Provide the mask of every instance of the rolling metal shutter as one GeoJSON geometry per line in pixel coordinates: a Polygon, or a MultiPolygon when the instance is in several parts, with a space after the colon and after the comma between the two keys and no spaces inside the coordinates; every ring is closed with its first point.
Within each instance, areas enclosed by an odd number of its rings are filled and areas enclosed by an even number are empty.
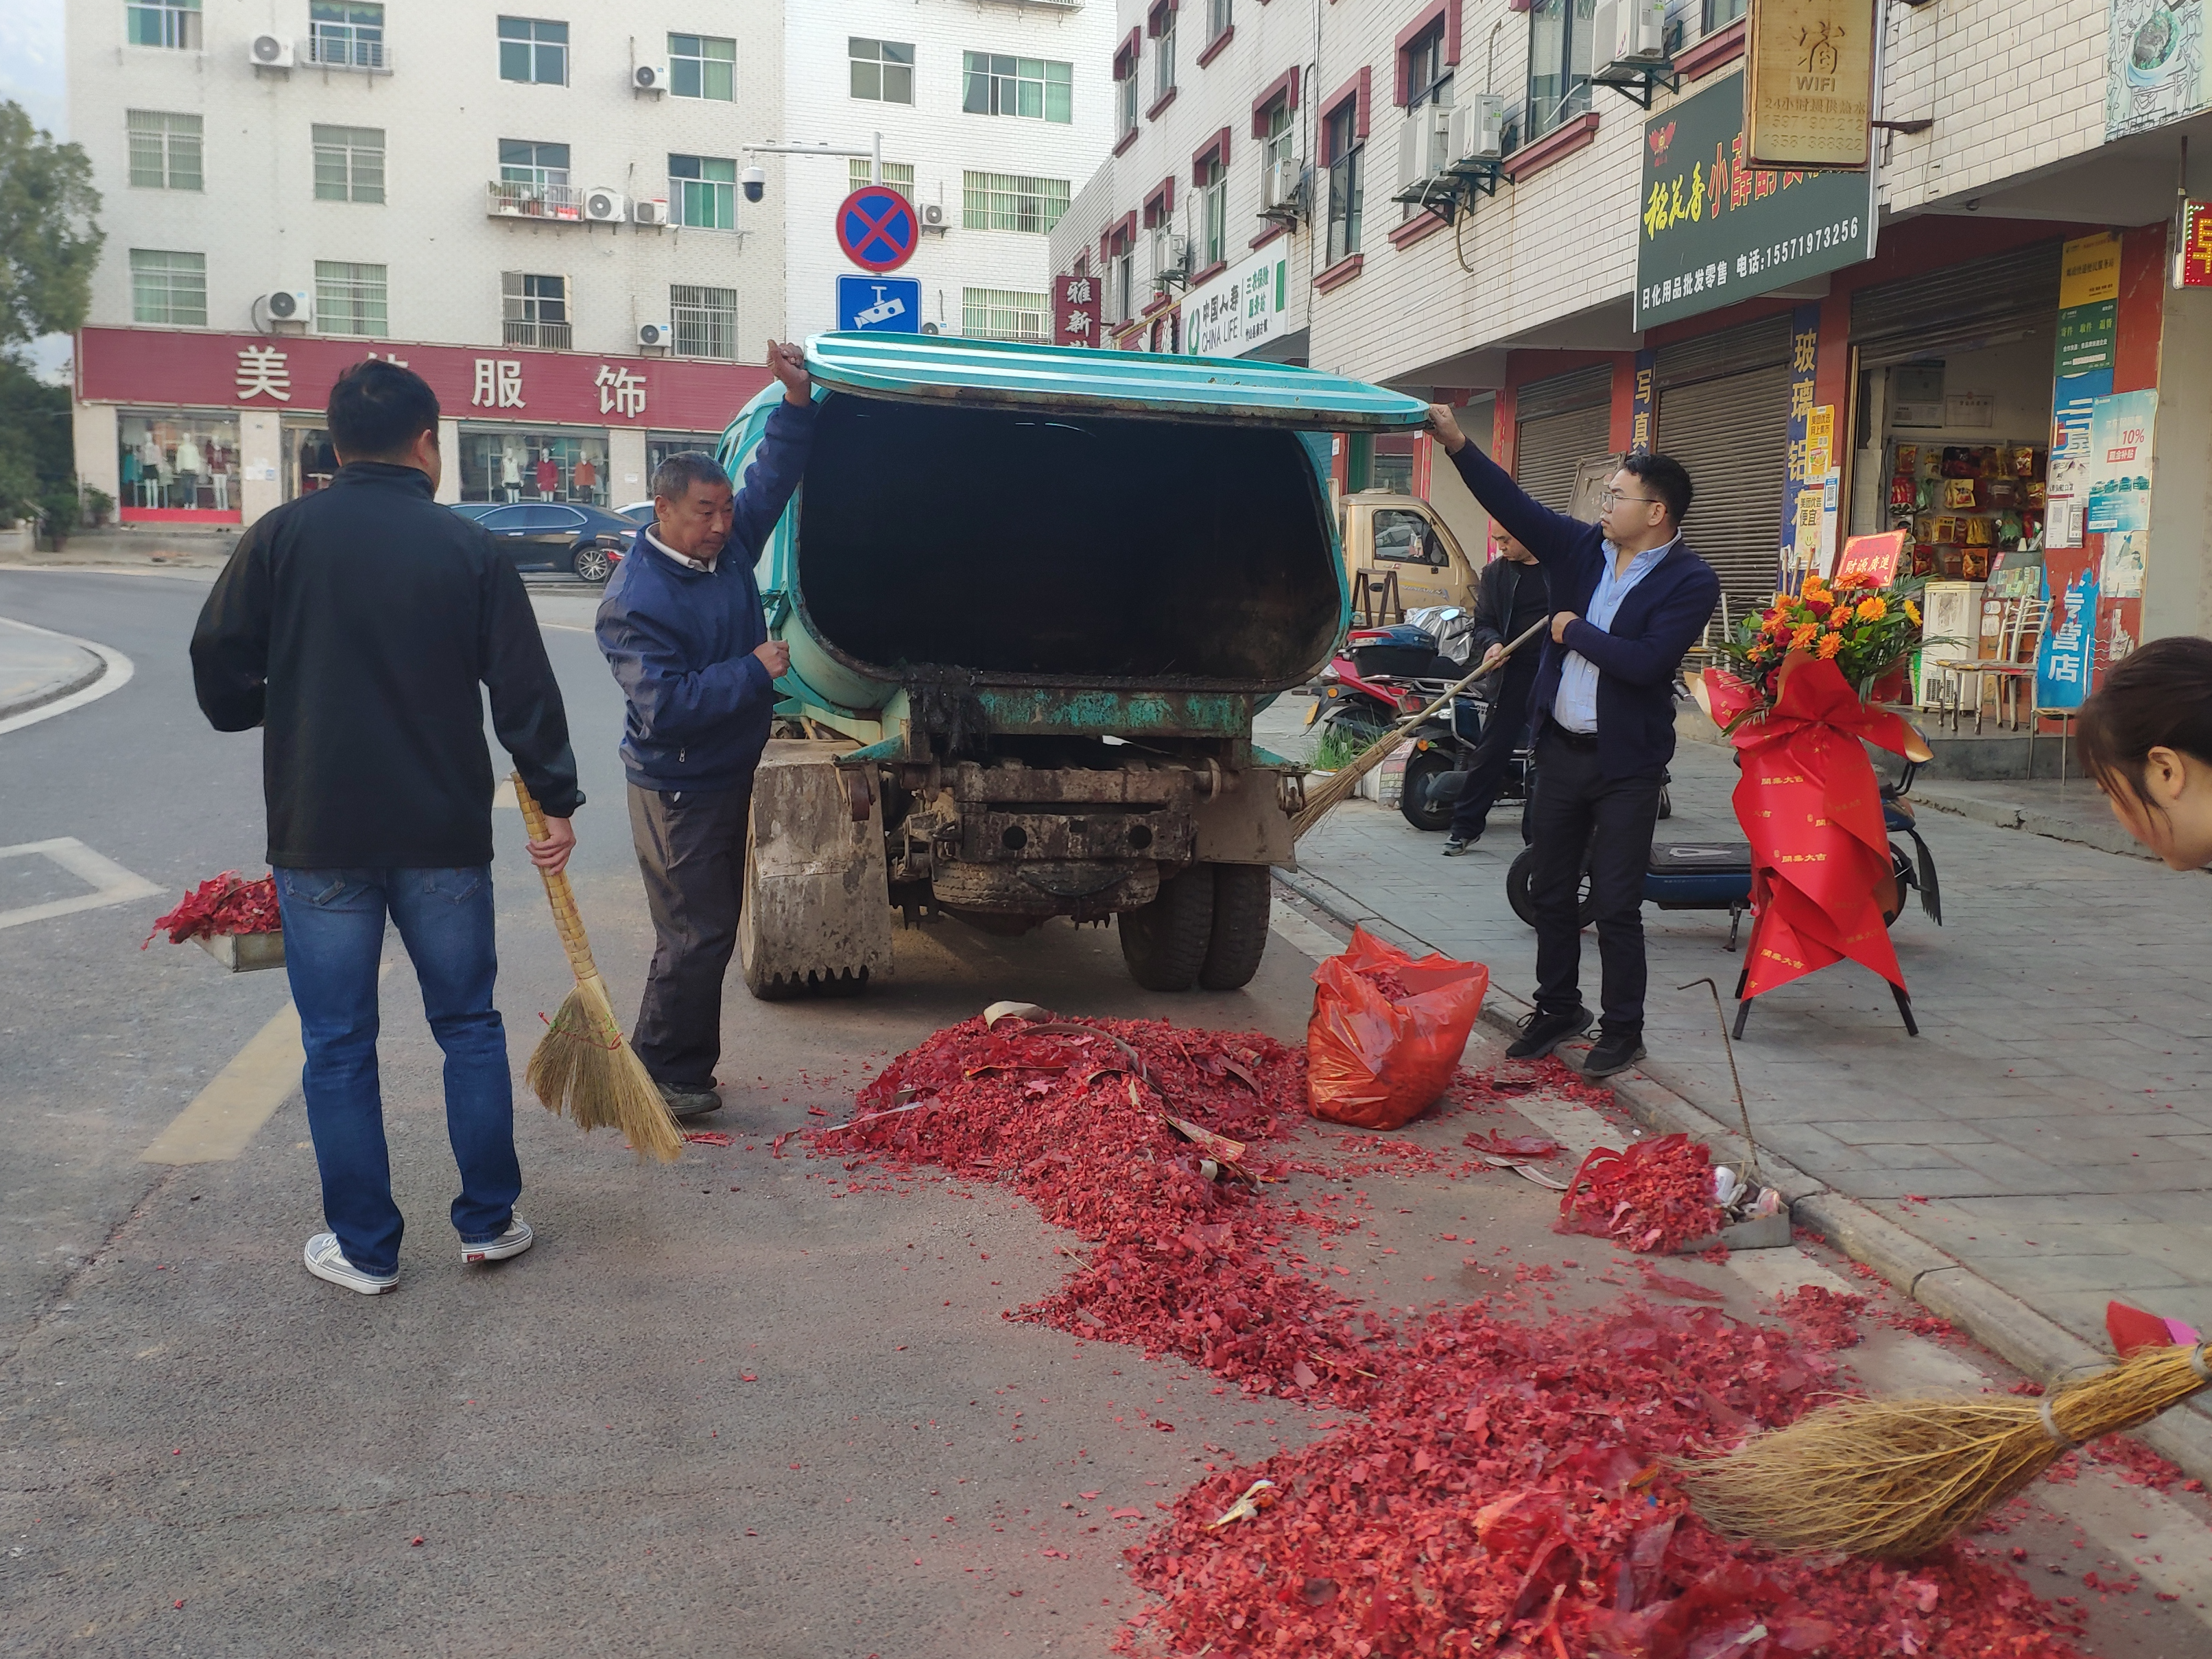
{"type": "Polygon", "coordinates": [[[1578,466],[1583,459],[1609,453],[1612,366],[1601,364],[1522,386],[1516,393],[1515,477],[1523,489],[1542,504],[1561,513],[1570,509],[1578,466]]]}
{"type": "Polygon", "coordinates": [[[1791,377],[1785,360],[1751,373],[1696,380],[1659,392],[1655,448],[1684,464],[1693,483],[1692,506],[1683,526],[1687,544],[1717,571],[1733,613],[1740,604],[1768,604],[1778,580],[1791,377]]]}
{"type": "Polygon", "coordinates": [[[1790,317],[1786,312],[1741,326],[1660,347],[1654,356],[1655,389],[1662,392],[1672,387],[1787,363],[1790,356],[1790,317]]]}
{"type": "Polygon", "coordinates": [[[2062,242],[2054,239],[1894,283],[1857,289],[1851,299],[1851,337],[1862,368],[1871,368],[1981,349],[2049,325],[2058,309],[2062,242]]]}

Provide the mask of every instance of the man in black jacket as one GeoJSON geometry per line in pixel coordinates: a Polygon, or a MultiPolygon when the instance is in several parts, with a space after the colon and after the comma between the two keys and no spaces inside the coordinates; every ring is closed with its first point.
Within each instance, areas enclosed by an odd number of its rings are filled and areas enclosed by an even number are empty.
{"type": "Polygon", "coordinates": [[[392,1194],[377,1068],[378,972],[387,915],[412,959],[432,1030],[444,1054],[447,1125],[463,1186],[450,1211],[466,1263],[503,1260],[529,1249],[533,1234],[513,1210],[520,1189],[506,1037],[492,995],[495,975],[490,805],[494,785],[478,685],[489,689],[493,727],[548,817],[548,840],[528,843],[532,860],[548,872],[562,868],[574,842],[568,818],[581,802],[561,696],[520,577],[481,529],[434,501],[440,471],[437,400],[426,382],[401,366],[371,359],[342,374],[328,398],[327,423],[342,466],[330,487],[266,514],[244,536],[204,605],[190,647],[199,706],[218,731],[262,728],[269,844],[306,1060],[302,1084],[330,1229],[307,1241],[305,1265],[316,1277],[368,1294],[394,1288],[403,1222],[392,1194]]]}
{"type": "MultiPolygon", "coordinates": [[[[1529,722],[1528,702],[1540,654],[1533,643],[1516,653],[1492,682],[1492,701],[1476,753],[1468,770],[1443,851],[1447,857],[1464,854],[1480,839],[1516,749],[1526,742],[1529,722]]],[[[1505,530],[1493,532],[1499,555],[1481,571],[1472,620],[1471,641],[1485,665],[1547,615],[1550,608],[1545,577],[1534,555],[1505,530]]]]}

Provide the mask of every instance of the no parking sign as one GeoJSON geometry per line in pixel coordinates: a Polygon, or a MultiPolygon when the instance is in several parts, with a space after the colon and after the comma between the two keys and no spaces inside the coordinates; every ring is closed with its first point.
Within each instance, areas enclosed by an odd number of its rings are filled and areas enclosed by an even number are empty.
{"type": "Polygon", "coordinates": [[[842,204],[836,218],[836,240],[842,251],[858,265],[878,273],[895,270],[910,258],[919,240],[918,218],[910,203],[895,188],[873,183],[852,191],[842,204]]]}

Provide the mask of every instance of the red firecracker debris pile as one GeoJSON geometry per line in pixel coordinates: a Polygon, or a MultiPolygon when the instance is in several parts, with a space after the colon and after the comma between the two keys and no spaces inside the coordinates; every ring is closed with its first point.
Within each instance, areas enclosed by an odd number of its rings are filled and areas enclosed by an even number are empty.
{"type": "Polygon", "coordinates": [[[1722,1226],[1723,1214],[1714,1197],[1714,1176],[1707,1147],[1679,1133],[1631,1143],[1624,1152],[1598,1147],[1583,1161],[1561,1201],[1561,1230],[1611,1239],[1634,1252],[1671,1252],[1689,1243],[1711,1238],[1722,1226]]]}
{"type": "Polygon", "coordinates": [[[1372,1366],[1335,1291],[1274,1264],[1268,1253],[1287,1225],[1331,1226],[1324,1218],[1291,1215],[1230,1179],[1208,1178],[1202,1164],[1224,1167],[1216,1136],[1238,1144],[1227,1173],[1275,1174],[1248,1156],[1249,1146],[1279,1139],[1304,1112],[1305,1056],[1265,1036],[1187,1030],[1160,1022],[1003,1019],[992,1028],[976,1018],[945,1030],[895,1060],[859,1094],[857,1116],[815,1137],[817,1153],[866,1152],[896,1165],[933,1164],[968,1177],[1004,1179],[1090,1245],[1086,1264],[1059,1292],[1020,1313],[1075,1334],[1139,1344],[1150,1353],[1173,1352],[1254,1390],[1352,1404],[1364,1397],[1372,1366]],[[1206,1135],[1195,1144],[1164,1121],[1171,1115],[1206,1135]]]}
{"type": "Polygon", "coordinates": [[[1863,1339],[1857,1319],[1869,1305],[1868,1297],[1850,1293],[1837,1294],[1819,1285],[1807,1284],[1793,1292],[1775,1297],[1777,1309],[1784,1315],[1802,1342],[1826,1352],[1856,1346],[1863,1339]]]}
{"type": "Polygon", "coordinates": [[[141,949],[146,948],[155,936],[167,929],[171,943],[182,943],[196,938],[281,932],[283,927],[272,876],[248,881],[235,871],[228,871],[200,884],[187,893],[173,910],[157,919],[141,949]]]}
{"type": "Polygon", "coordinates": [[[1478,1304],[1419,1321],[1384,1355],[1368,1416],[1297,1451],[1211,1475],[1183,1496],[1167,1525],[1130,1554],[1138,1582],[1165,1599],[1122,1638],[1125,1650],[1381,1659],[1501,1654],[1552,1659],[2078,1659],[2078,1624],[1972,1543],[1959,1543],[1905,1569],[1860,1561],[1793,1562],[1717,1539],[1685,1507],[1666,1460],[1793,1419],[1836,1387],[1833,1362],[1709,1309],[1682,1310],[1634,1304],[1608,1317],[1523,1325],[1478,1304]],[[1212,1525],[1256,1478],[1273,1480],[1274,1504],[1253,1518],[1212,1525]]]}

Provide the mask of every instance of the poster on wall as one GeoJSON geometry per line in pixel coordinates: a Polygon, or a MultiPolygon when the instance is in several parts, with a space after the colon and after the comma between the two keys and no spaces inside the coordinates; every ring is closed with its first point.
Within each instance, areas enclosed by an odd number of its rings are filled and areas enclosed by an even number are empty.
{"type": "Polygon", "coordinates": [[[2146,389],[2097,398],[2092,411],[2085,531],[2093,533],[2148,532],[2157,392],[2146,389]]]}
{"type": "MultiPolygon", "coordinates": [[[[2040,709],[2068,709],[2078,708],[2086,700],[2092,677],[2099,592],[2097,581],[2086,569],[2069,582],[2058,624],[2040,637],[2036,660],[2036,707],[2040,709]]],[[[2045,599],[2049,599],[2047,574],[2044,584],[2045,599]]]]}
{"type": "Polygon", "coordinates": [[[2101,597],[2110,599],[2139,599],[2142,596],[2147,568],[2148,535],[2141,532],[2108,534],[2105,538],[2098,581],[2101,597]]]}
{"type": "Polygon", "coordinates": [[[1746,145],[1754,167],[1863,170],[1869,165],[1875,8],[1870,0],[1751,0],[1746,27],[1746,145]]]}
{"type": "Polygon", "coordinates": [[[2185,117],[2212,105],[2212,83],[2208,85],[2203,22],[2207,0],[2185,0],[2170,6],[2166,0],[2111,0],[2108,15],[2106,129],[2108,140],[2154,128],[2185,117]]]}

